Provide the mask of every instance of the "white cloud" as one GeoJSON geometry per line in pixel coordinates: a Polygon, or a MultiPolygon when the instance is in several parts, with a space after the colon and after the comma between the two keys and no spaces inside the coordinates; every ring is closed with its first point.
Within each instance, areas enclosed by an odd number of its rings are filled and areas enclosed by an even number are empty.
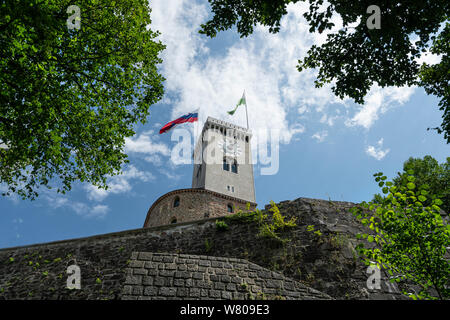
{"type": "Polygon", "coordinates": [[[123,174],[110,177],[107,179],[108,190],[102,189],[90,184],[84,187],[87,192],[87,196],[89,200],[100,201],[104,200],[108,195],[113,194],[122,194],[129,193],[132,189],[130,182],[130,180],[136,180],[144,182],[148,182],[154,180],[155,176],[151,172],[141,171],[132,165],[131,165],[125,170],[124,170],[123,174]]]}
{"type": "Polygon", "coordinates": [[[164,175],[170,180],[174,181],[178,181],[181,177],[180,175],[175,173],[176,172],[171,172],[168,170],[164,169],[160,169],[159,172],[164,175]]]}
{"type": "Polygon", "coordinates": [[[47,206],[53,209],[61,209],[63,208],[68,209],[74,212],[78,215],[84,218],[92,218],[97,219],[104,218],[109,210],[109,208],[105,205],[92,205],[83,202],[70,200],[69,196],[67,195],[58,194],[56,191],[48,190],[42,191],[42,197],[46,202],[47,206]]]}
{"type": "Polygon", "coordinates": [[[382,149],[383,145],[383,138],[381,138],[377,143],[377,145],[375,146],[371,146],[369,145],[366,149],[366,153],[377,160],[381,160],[389,153],[390,149],[386,149],[384,150],[382,149]]]}
{"type": "Polygon", "coordinates": [[[312,135],[312,138],[316,139],[319,143],[324,141],[327,136],[328,136],[328,133],[325,129],[324,131],[316,132],[316,133],[312,135]]]}
{"type": "Polygon", "coordinates": [[[162,154],[160,155],[169,156],[170,154],[170,150],[168,146],[162,143],[154,141],[159,138],[155,135],[153,129],[148,131],[144,132],[138,136],[131,138],[125,138],[125,152],[130,153],[141,153],[149,155],[162,154]]]}
{"type": "Polygon", "coordinates": [[[101,218],[105,217],[108,211],[109,211],[109,207],[106,205],[95,205],[91,210],[88,216],[86,217],[92,217],[101,218]]]}
{"type": "Polygon", "coordinates": [[[299,114],[303,114],[307,112],[308,110],[306,106],[302,106],[298,108],[298,112],[299,114]]]}
{"type": "Polygon", "coordinates": [[[236,123],[245,127],[246,123],[244,109],[239,109],[233,117],[227,115],[226,111],[234,107],[245,89],[247,99],[250,128],[255,132],[262,128],[272,128],[280,130],[282,141],[288,143],[295,134],[300,134],[298,118],[287,122],[287,110],[304,105],[304,113],[310,106],[322,108],[327,104],[337,100],[328,88],[314,89],[314,71],[308,70],[300,74],[296,68],[299,59],[314,41],[314,36],[309,34],[307,25],[298,6],[289,6],[290,14],[283,21],[282,32],[276,35],[269,34],[267,28],[257,26],[252,36],[237,41],[217,55],[209,55],[207,45],[208,38],[198,34],[199,25],[208,19],[208,5],[187,1],[164,1],[153,1],[152,28],[162,31],[161,40],[168,46],[163,55],[162,73],[167,78],[166,85],[167,94],[174,95],[172,117],[191,111],[200,106],[200,121],[205,121],[208,115],[236,123]]]}
{"type": "MultiPolygon", "coordinates": [[[[152,4],[152,28],[161,31],[160,40],[168,46],[162,55],[163,61],[161,70],[166,79],[165,89],[173,106],[171,119],[200,107],[200,122],[204,122],[208,116],[219,118],[246,127],[246,122],[243,107],[232,117],[225,112],[235,106],[245,88],[247,100],[250,127],[255,134],[261,128],[271,128],[280,130],[282,143],[289,143],[294,135],[303,133],[297,129],[306,113],[320,112],[322,122],[330,126],[334,125],[338,117],[330,115],[330,110],[336,110],[336,104],[343,105],[350,110],[347,125],[357,125],[369,128],[377,119],[379,115],[389,109],[390,104],[398,105],[404,103],[410,96],[415,88],[400,89],[396,88],[374,89],[368,96],[366,105],[361,108],[348,100],[341,101],[331,91],[331,85],[326,85],[320,88],[313,86],[317,71],[308,69],[300,73],[297,69],[298,60],[304,57],[311,45],[323,43],[326,39],[328,31],[321,34],[309,34],[309,26],[303,16],[309,5],[305,3],[292,4],[287,7],[288,13],[281,21],[280,33],[270,35],[268,28],[258,25],[251,36],[241,39],[237,39],[236,30],[230,31],[236,39],[228,48],[211,55],[208,46],[209,38],[198,33],[201,24],[208,21],[210,8],[206,1],[201,3],[184,0],[154,0],[152,4]],[[290,116],[290,109],[298,111],[298,117],[290,116]],[[356,115],[352,114],[356,107],[356,115]]],[[[334,30],[341,28],[342,24],[338,16],[333,16],[334,30]]],[[[265,143],[262,137],[257,139],[258,143],[265,143]]]]}
{"type": "Polygon", "coordinates": [[[415,87],[391,87],[383,89],[377,86],[374,86],[365,98],[365,103],[354,116],[346,121],[346,126],[361,126],[367,129],[369,129],[379,117],[379,115],[384,113],[393,107],[395,107],[406,103],[414,92],[415,87]]]}
{"type": "Polygon", "coordinates": [[[161,157],[155,154],[156,155],[150,155],[145,157],[144,160],[150,163],[151,163],[156,166],[161,166],[163,162],[162,161],[161,157]]]}
{"type": "Polygon", "coordinates": [[[68,204],[69,201],[68,198],[65,198],[61,196],[56,196],[52,197],[47,194],[46,198],[49,203],[50,206],[55,209],[62,207],[68,204]]]}

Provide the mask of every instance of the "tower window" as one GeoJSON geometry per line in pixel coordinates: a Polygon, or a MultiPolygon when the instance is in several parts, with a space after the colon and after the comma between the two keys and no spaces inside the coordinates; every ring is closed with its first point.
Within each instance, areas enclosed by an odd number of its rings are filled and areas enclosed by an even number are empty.
{"type": "Polygon", "coordinates": [[[236,160],[234,160],[231,167],[231,171],[234,173],[238,173],[238,165],[236,160]]]}
{"type": "Polygon", "coordinates": [[[231,187],[232,190],[231,190],[234,194],[234,186],[231,187]]]}
{"type": "Polygon", "coordinates": [[[178,223],[177,222],[177,221],[176,217],[173,217],[170,222],[172,224],[178,223]]]}
{"type": "Polygon", "coordinates": [[[246,135],[245,140],[248,144],[249,140],[248,135],[247,137],[246,135]]]}
{"type": "Polygon", "coordinates": [[[178,207],[180,204],[180,199],[178,196],[174,199],[173,206],[174,207],[178,207]]]}
{"type": "Polygon", "coordinates": [[[230,166],[229,163],[228,163],[226,158],[224,158],[223,161],[223,170],[228,171],[230,170],[230,166]]]}
{"type": "Polygon", "coordinates": [[[234,212],[232,204],[228,204],[227,206],[227,210],[229,213],[233,213],[234,212]]]}

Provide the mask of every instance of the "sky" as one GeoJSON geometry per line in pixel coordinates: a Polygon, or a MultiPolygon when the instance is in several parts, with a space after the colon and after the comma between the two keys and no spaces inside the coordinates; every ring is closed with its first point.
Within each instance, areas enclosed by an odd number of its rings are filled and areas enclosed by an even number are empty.
{"type": "MultiPolygon", "coordinates": [[[[64,195],[42,188],[37,201],[23,200],[14,195],[0,198],[0,248],[47,242],[139,228],[143,225],[148,210],[154,201],[167,192],[178,189],[191,187],[193,164],[185,155],[191,153],[200,127],[209,116],[246,127],[245,111],[241,106],[232,117],[225,112],[233,109],[245,91],[249,126],[253,134],[252,145],[257,207],[262,208],[272,200],[276,202],[296,199],[300,197],[353,202],[368,201],[379,189],[373,178],[373,174],[380,171],[392,179],[409,157],[423,157],[430,154],[441,163],[450,155],[450,149],[442,136],[426,128],[441,125],[442,114],[437,105],[439,100],[425,93],[423,89],[418,87],[386,88],[373,87],[367,96],[364,106],[336,98],[328,85],[319,89],[314,87],[316,70],[296,71],[298,60],[305,56],[311,45],[324,43],[327,34],[310,34],[308,25],[302,15],[308,7],[303,3],[288,6],[288,14],[282,19],[280,32],[272,35],[265,27],[257,26],[253,34],[246,38],[240,38],[235,29],[220,33],[212,40],[198,33],[199,27],[211,17],[208,1],[174,0],[151,0],[151,29],[160,31],[159,39],[165,44],[160,71],[165,78],[165,94],[162,100],[151,107],[147,123],[136,125],[136,135],[126,139],[125,150],[129,156],[130,163],[123,167],[123,175],[111,177],[108,181],[110,188],[106,191],[85,183],[75,183],[71,191],[64,195]],[[159,136],[159,130],[164,124],[199,108],[199,123],[184,124],[159,136]],[[183,146],[191,148],[187,152],[179,153],[180,135],[184,135],[183,146]]],[[[435,64],[440,58],[429,54],[420,60],[435,64]]],[[[335,21],[339,29],[339,19],[335,17],[335,21]]]]}

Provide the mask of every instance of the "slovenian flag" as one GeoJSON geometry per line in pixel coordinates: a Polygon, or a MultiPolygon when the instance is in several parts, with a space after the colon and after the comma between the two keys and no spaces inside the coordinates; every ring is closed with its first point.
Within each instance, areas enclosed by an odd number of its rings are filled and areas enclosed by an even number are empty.
{"type": "Polygon", "coordinates": [[[230,111],[227,111],[228,114],[232,115],[236,112],[237,108],[241,105],[246,105],[245,90],[242,97],[243,98],[241,98],[234,109],[230,111]]]}
{"type": "Polygon", "coordinates": [[[194,122],[198,121],[198,112],[193,112],[186,115],[181,116],[181,117],[170,122],[165,125],[160,129],[159,134],[161,134],[167,131],[168,131],[177,125],[180,124],[188,122],[194,122]]]}

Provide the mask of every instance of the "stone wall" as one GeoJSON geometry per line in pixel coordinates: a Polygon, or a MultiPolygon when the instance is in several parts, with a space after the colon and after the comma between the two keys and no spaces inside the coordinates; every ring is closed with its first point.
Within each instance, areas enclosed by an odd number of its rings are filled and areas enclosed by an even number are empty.
{"type": "MultiPolygon", "coordinates": [[[[245,210],[247,202],[233,197],[220,194],[204,189],[180,189],[168,193],[156,200],[149,210],[143,227],[150,227],[170,224],[176,222],[176,223],[200,220],[211,217],[219,217],[228,215],[228,205],[232,206],[234,212],[240,209],[245,210]],[[178,202],[178,206],[174,206],[176,198],[178,202]]],[[[253,210],[257,205],[251,202],[250,206],[253,210]]]]}
{"type": "Polygon", "coordinates": [[[299,198],[295,200],[282,202],[278,204],[281,213],[288,218],[296,216],[297,226],[279,234],[288,240],[284,245],[270,239],[259,237],[258,224],[227,220],[228,230],[217,229],[215,217],[199,221],[158,227],[144,228],[84,238],[0,250],[0,299],[33,299],[37,298],[54,299],[120,299],[122,295],[122,288],[132,252],[143,252],[203,255],[218,257],[243,259],[280,274],[338,299],[398,299],[403,298],[396,287],[390,287],[382,273],[381,290],[368,290],[366,283],[368,278],[367,267],[359,261],[354,249],[358,241],[354,235],[364,230],[348,211],[352,203],[299,198]],[[81,268],[82,290],[65,290],[67,276],[66,269],[70,264],[76,264],[81,268]],[[314,230],[320,230],[320,236],[308,230],[309,226],[314,226],[314,230]]]}
{"type": "Polygon", "coordinates": [[[271,271],[242,259],[197,255],[133,252],[127,273],[127,277],[123,289],[122,299],[129,300],[176,299],[186,299],[190,300],[201,299],[237,299],[241,300],[248,299],[299,299],[304,300],[331,299],[331,297],[318,291],[285,277],[279,273],[271,271]]]}

